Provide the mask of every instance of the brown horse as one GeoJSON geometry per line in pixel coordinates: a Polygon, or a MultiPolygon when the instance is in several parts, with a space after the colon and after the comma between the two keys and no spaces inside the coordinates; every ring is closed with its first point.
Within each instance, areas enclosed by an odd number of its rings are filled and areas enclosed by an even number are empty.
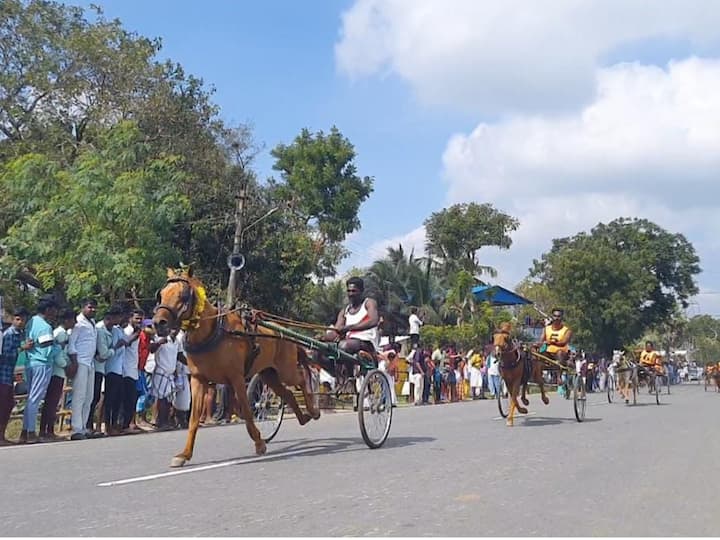
{"type": "Polygon", "coordinates": [[[167,335],[172,328],[181,327],[186,332],[185,345],[187,363],[191,376],[192,406],[185,449],[171,460],[171,467],[181,467],[192,458],[200,418],[209,383],[229,384],[234,389],[247,430],[255,444],[256,454],[261,455],[266,452],[266,444],[255,424],[246,391],[246,380],[259,372],[263,381],[291,407],[301,425],[321,416],[311,397],[310,377],[305,350],[296,344],[282,339],[276,333],[262,327],[252,328],[236,312],[220,313],[207,299],[203,285],[192,273],[191,269],[179,273],[168,269],[167,282],[158,295],[153,321],[159,336],[167,335]],[[301,388],[309,414],[302,411],[289,387],[301,388]]]}
{"type": "Polygon", "coordinates": [[[521,399],[524,405],[528,405],[529,401],[526,397],[527,385],[529,381],[538,384],[540,388],[542,401],[545,405],[549,404],[549,400],[545,393],[543,375],[542,363],[531,358],[529,351],[512,344],[509,334],[505,332],[499,332],[494,335],[493,340],[496,355],[499,361],[500,372],[510,395],[510,407],[506,425],[513,426],[515,409],[522,414],[527,414],[528,410],[518,404],[518,398],[522,392],[521,399]]]}

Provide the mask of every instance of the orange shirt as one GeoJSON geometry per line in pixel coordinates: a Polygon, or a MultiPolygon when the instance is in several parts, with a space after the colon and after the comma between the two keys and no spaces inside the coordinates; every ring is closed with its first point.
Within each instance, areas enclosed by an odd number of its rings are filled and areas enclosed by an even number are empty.
{"type": "Polygon", "coordinates": [[[643,351],[640,356],[640,363],[649,366],[653,366],[659,363],[659,354],[655,351],[643,351]]]}

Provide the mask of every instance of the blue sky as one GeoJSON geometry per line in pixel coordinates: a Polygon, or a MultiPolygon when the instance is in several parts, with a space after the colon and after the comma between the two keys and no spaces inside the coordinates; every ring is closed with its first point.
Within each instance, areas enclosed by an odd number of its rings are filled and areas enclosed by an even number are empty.
{"type": "MultiPolygon", "coordinates": [[[[643,0],[588,0],[582,3],[480,2],[473,0],[353,0],[281,1],[95,0],[110,18],[118,17],[128,29],[163,40],[162,56],[178,62],[217,90],[214,98],[227,122],[252,122],[257,139],[267,147],[256,163],[261,176],[272,175],[270,149],[279,143],[289,143],[302,128],[327,131],[334,124],[356,145],[359,173],[375,177],[375,192],[361,210],[362,230],[346,242],[353,255],[342,267],[368,264],[383,254],[386,246],[401,241],[407,247],[423,250],[423,220],[450,202],[489,202],[521,219],[511,251],[480,250],[482,262],[499,268],[498,284],[513,288],[555,237],[571,235],[621,216],[644,216],[675,232],[682,232],[695,244],[706,270],[700,277],[701,292],[690,311],[720,314],[720,244],[714,231],[720,230],[720,158],[717,151],[720,138],[720,4],[707,0],[666,0],[663,11],[651,10],[643,0]],[[702,197],[677,197],[678,193],[703,193],[702,197]]],[[[70,4],[88,6],[91,2],[68,0],[70,4]]]]}

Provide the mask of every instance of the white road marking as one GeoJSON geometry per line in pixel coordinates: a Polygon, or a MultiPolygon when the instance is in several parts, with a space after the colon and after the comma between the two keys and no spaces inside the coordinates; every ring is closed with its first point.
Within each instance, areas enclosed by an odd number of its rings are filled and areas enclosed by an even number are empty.
{"type": "Polygon", "coordinates": [[[213,464],[179,469],[167,472],[100,483],[97,485],[100,487],[109,487],[154,480],[175,476],[210,470],[236,465],[263,461],[276,458],[310,453],[318,450],[317,445],[316,447],[300,450],[269,454],[250,458],[236,459],[213,464]]]}

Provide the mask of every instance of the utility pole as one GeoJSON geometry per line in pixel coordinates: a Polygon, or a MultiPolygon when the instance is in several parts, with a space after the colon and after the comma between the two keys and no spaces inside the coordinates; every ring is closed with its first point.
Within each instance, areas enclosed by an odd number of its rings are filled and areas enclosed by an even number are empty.
{"type": "Polygon", "coordinates": [[[246,184],[243,180],[239,193],[236,197],[235,225],[236,225],[234,237],[233,250],[229,260],[230,273],[229,277],[226,302],[226,309],[231,310],[234,305],[236,286],[236,279],[237,271],[241,268],[242,264],[238,261],[233,261],[233,257],[240,259],[241,242],[243,230],[243,218],[244,204],[246,197],[246,184]]]}

